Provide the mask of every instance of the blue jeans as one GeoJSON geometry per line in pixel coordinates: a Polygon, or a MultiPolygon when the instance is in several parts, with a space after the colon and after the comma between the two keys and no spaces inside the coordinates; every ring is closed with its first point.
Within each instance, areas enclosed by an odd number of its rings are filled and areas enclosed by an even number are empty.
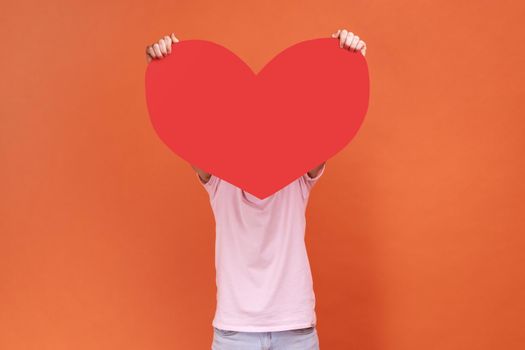
{"type": "Polygon", "coordinates": [[[292,330],[268,332],[244,332],[218,329],[213,326],[214,334],[212,346],[212,350],[319,350],[319,341],[316,326],[312,327],[292,330]]]}

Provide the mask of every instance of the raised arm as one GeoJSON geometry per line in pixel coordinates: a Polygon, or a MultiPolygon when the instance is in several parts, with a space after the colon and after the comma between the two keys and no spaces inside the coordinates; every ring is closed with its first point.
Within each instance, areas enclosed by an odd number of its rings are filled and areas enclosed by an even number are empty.
{"type": "MultiPolygon", "coordinates": [[[[172,53],[171,52],[172,45],[178,43],[179,39],[175,36],[174,32],[169,35],[166,35],[157,42],[147,46],[146,49],[146,59],[148,64],[155,59],[161,59],[172,53]]],[[[198,174],[201,180],[204,184],[208,182],[211,176],[212,175],[195,166],[190,164],[192,167],[198,174]]]]}
{"type": "MultiPolygon", "coordinates": [[[[364,56],[366,53],[366,43],[353,33],[345,29],[339,29],[337,32],[332,34],[332,38],[338,38],[340,47],[344,49],[356,52],[361,52],[364,56]]],[[[310,178],[315,178],[326,163],[326,161],[318,166],[312,169],[307,173],[310,178]]]]}

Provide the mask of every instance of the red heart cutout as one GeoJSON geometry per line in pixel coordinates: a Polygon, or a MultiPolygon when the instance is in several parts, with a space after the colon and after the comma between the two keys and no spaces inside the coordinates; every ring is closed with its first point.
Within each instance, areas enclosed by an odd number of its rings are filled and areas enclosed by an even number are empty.
{"type": "Polygon", "coordinates": [[[157,133],[172,151],[190,163],[232,184],[261,199],[268,197],[339,152],[350,142],[362,124],[368,107],[369,93],[369,81],[367,64],[362,54],[340,48],[338,38],[323,38],[305,41],[289,47],[275,57],[257,74],[235,54],[220,45],[205,40],[185,40],[172,45],[172,53],[165,58],[150,62],[146,71],[146,97],[150,118],[157,133]]]}

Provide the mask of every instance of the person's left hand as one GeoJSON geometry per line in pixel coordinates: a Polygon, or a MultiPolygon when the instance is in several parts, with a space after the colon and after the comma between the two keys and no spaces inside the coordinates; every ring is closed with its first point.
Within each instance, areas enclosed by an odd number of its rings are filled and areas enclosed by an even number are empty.
{"type": "Polygon", "coordinates": [[[339,29],[337,32],[332,34],[332,38],[339,38],[339,46],[342,48],[347,49],[354,52],[359,51],[365,56],[366,52],[366,43],[360,39],[360,37],[351,32],[350,32],[345,29],[339,29]]]}

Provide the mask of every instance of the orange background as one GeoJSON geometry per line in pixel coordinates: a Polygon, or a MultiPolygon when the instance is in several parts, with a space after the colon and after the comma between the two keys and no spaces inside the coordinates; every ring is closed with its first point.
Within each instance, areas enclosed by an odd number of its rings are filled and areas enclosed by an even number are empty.
{"type": "Polygon", "coordinates": [[[144,93],[145,47],[171,31],[183,39],[207,39],[229,47],[257,71],[279,51],[299,41],[329,35],[339,28],[348,28],[366,40],[371,82],[371,105],[360,133],[348,147],[328,161],[325,174],[313,190],[307,214],[307,241],[317,298],[318,330],[322,349],[525,349],[525,176],[524,70],[524,2],[515,1],[257,1],[102,1],[80,2],[54,1],[3,2],[0,15],[2,47],[0,93],[0,349],[209,349],[212,337],[211,322],[215,306],[214,253],[214,221],[207,194],[198,182],[193,169],[159,141],[148,119],[144,93]]]}

